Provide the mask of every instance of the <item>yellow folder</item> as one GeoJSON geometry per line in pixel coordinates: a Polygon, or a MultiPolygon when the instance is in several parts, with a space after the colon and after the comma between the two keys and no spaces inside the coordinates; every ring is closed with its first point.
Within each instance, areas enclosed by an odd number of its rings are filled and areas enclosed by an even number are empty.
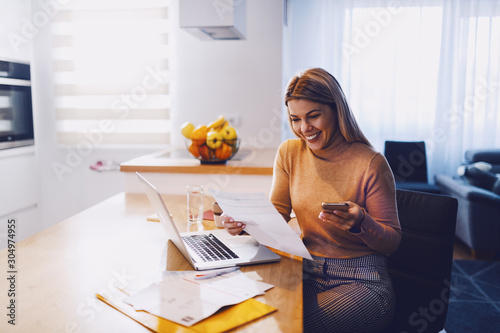
{"type": "Polygon", "coordinates": [[[228,307],[222,309],[213,315],[196,324],[189,327],[183,326],[163,318],[154,315],[144,311],[136,311],[131,305],[127,304],[122,301],[123,297],[115,297],[116,293],[111,300],[99,294],[96,294],[97,298],[112,307],[126,315],[152,331],[160,333],[166,332],[171,333],[173,332],[178,333],[217,333],[227,331],[276,311],[278,309],[251,298],[241,303],[228,307]]]}

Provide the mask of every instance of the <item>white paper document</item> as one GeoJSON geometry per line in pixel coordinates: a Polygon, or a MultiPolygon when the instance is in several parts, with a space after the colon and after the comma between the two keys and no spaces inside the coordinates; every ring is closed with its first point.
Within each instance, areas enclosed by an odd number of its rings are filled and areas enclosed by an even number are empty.
{"type": "MultiPolygon", "coordinates": [[[[203,280],[196,280],[195,276],[200,272],[186,272],[169,276],[165,275],[161,281],[153,283],[123,300],[133,306],[135,310],[143,310],[155,315],[185,326],[191,326],[213,314],[224,306],[237,304],[262,293],[274,286],[266,283],[250,279],[239,270],[225,275],[203,280]]],[[[212,271],[203,271],[204,275],[212,271]]]]}
{"type": "Polygon", "coordinates": [[[234,220],[243,222],[246,226],[245,231],[254,237],[259,243],[293,255],[313,260],[301,239],[293,230],[284,219],[264,193],[233,193],[217,191],[212,189],[211,192],[225,215],[231,216],[234,220]]]}

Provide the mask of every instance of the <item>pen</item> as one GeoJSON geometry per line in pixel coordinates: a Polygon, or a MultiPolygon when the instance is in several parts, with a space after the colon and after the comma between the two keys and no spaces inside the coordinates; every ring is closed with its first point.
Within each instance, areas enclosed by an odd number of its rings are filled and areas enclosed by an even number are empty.
{"type": "Polygon", "coordinates": [[[239,270],[239,267],[233,267],[231,268],[214,272],[210,273],[203,274],[199,274],[195,276],[195,280],[200,280],[213,278],[222,275],[227,274],[234,271],[239,270]]]}

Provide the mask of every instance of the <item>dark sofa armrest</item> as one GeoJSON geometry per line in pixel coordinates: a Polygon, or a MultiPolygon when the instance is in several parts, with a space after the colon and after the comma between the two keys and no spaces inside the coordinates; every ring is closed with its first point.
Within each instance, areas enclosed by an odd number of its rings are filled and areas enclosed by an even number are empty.
{"type": "Polygon", "coordinates": [[[459,197],[467,200],[471,202],[478,202],[500,208],[500,196],[494,193],[469,184],[463,180],[458,178],[454,178],[447,175],[441,174],[435,175],[435,183],[444,190],[444,192],[453,196],[459,197]]]}
{"type": "Polygon", "coordinates": [[[474,150],[469,150],[465,152],[465,158],[468,163],[473,163],[482,161],[485,162],[492,164],[500,164],[500,149],[476,149],[474,150]]]}

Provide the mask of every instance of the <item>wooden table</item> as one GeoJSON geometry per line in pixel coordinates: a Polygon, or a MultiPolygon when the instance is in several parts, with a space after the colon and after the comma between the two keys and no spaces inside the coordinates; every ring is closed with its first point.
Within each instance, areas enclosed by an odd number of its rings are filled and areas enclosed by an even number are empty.
{"type": "MultiPolygon", "coordinates": [[[[0,327],[0,332],[149,332],[146,328],[96,299],[94,295],[130,281],[134,277],[166,270],[191,270],[192,268],[168,239],[160,223],[146,221],[146,217],[154,213],[145,195],[121,193],[54,226],[15,244],[15,284],[10,284],[7,263],[9,254],[8,249],[0,250],[0,266],[3,272],[0,282],[0,296],[2,312],[0,327]],[[15,326],[9,325],[8,309],[11,299],[15,299],[15,326]],[[8,296],[8,291],[13,287],[15,298],[8,296]]],[[[243,267],[241,271],[258,273],[264,281],[276,286],[256,299],[278,308],[276,312],[237,329],[243,332],[297,332],[302,330],[302,265],[299,258],[283,254],[281,262],[243,267]]],[[[164,197],[181,232],[187,229],[183,222],[186,218],[185,195],[166,195],[164,197]]],[[[213,221],[204,221],[204,228],[215,228],[213,221]]],[[[22,228],[22,221],[17,221],[17,228],[22,228]]],[[[206,208],[210,208],[208,199],[206,208]]]]}

